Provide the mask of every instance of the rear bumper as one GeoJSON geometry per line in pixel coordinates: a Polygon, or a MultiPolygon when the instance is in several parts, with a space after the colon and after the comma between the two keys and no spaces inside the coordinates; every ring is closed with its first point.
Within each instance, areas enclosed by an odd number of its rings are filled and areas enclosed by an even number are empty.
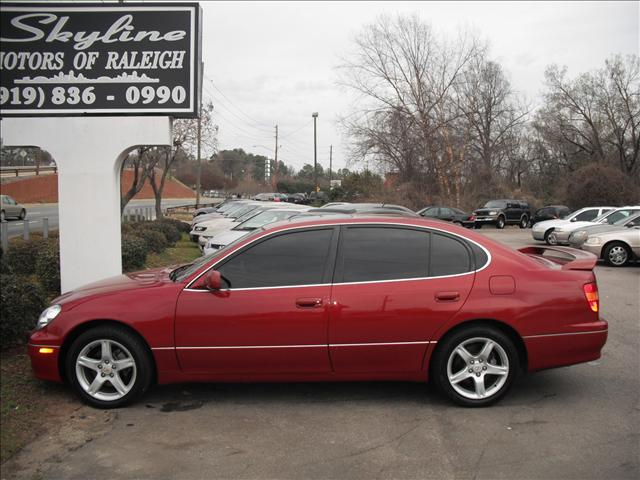
{"type": "Polygon", "coordinates": [[[528,355],[528,370],[533,371],[582,363],[595,360],[601,357],[601,351],[607,340],[608,334],[608,326],[606,320],[593,323],[593,330],[587,329],[576,332],[552,334],[536,335],[523,337],[528,355]]]}
{"type": "Polygon", "coordinates": [[[34,376],[39,379],[57,382],[62,382],[58,366],[60,349],[58,346],[28,344],[28,354],[30,358],[34,376]],[[54,351],[51,353],[40,353],[40,348],[48,348],[54,351]]]}

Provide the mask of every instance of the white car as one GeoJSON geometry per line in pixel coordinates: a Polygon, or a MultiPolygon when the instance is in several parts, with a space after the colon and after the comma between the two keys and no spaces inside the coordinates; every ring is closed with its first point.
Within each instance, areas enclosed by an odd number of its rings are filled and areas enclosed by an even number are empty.
{"type": "Polygon", "coordinates": [[[585,221],[590,221],[600,216],[604,213],[615,209],[617,207],[588,207],[577,210],[566,217],[562,219],[556,219],[539,222],[532,227],[532,237],[536,240],[548,242],[549,235],[558,227],[572,222],[585,221]]]}
{"type": "Polygon", "coordinates": [[[298,207],[294,206],[289,206],[281,208],[272,208],[262,211],[255,216],[237,225],[230,230],[222,232],[209,239],[206,243],[203,252],[205,256],[215,252],[234,241],[265,225],[287,219],[300,214],[310,209],[310,207],[302,206],[298,207]]]}
{"type": "Polygon", "coordinates": [[[569,245],[569,237],[573,231],[577,231],[586,227],[601,224],[606,224],[611,225],[620,220],[640,212],[640,206],[629,206],[620,208],[607,212],[591,221],[575,222],[564,224],[557,227],[549,234],[547,242],[551,245],[569,245]]]}

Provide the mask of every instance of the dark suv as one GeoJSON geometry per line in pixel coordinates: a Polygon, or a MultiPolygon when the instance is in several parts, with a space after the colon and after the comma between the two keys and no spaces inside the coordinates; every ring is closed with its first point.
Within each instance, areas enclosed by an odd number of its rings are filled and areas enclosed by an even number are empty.
{"type": "Polygon", "coordinates": [[[493,200],[488,202],[481,208],[474,211],[476,217],[474,227],[479,228],[485,224],[494,224],[496,228],[501,229],[506,225],[511,224],[517,224],[521,228],[527,228],[531,217],[530,208],[527,202],[520,200],[502,199],[500,200],[493,200]]]}

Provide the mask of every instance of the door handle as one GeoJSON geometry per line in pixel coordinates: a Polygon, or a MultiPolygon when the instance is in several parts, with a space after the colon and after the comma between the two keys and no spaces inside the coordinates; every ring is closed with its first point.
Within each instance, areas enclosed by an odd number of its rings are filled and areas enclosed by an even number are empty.
{"type": "Polygon", "coordinates": [[[459,292],[455,291],[444,291],[440,292],[436,292],[435,297],[436,301],[450,301],[454,302],[459,300],[460,296],[459,292]]]}
{"type": "Polygon", "coordinates": [[[316,308],[321,306],[323,302],[321,298],[300,298],[296,299],[296,306],[300,308],[316,308]]]}

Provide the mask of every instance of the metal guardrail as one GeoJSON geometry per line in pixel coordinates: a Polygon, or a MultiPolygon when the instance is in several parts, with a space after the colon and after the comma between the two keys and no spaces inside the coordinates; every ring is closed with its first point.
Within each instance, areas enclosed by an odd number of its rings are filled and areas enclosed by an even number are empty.
{"type": "Polygon", "coordinates": [[[24,176],[35,176],[40,175],[53,174],[57,173],[57,166],[14,166],[8,167],[4,166],[0,168],[0,177],[5,178],[12,178],[24,176]]]}
{"type": "MultiPolygon", "coordinates": [[[[2,247],[3,252],[7,252],[9,245],[9,222],[4,222],[0,223],[0,243],[2,247]]],[[[22,235],[23,240],[29,240],[31,233],[31,224],[35,221],[24,220],[22,223],[22,235]]],[[[45,217],[41,219],[42,225],[42,235],[45,239],[49,237],[49,219],[45,217]]]]}
{"type": "Polygon", "coordinates": [[[191,204],[179,206],[167,207],[165,209],[166,214],[175,213],[182,211],[188,212],[192,210],[194,211],[200,208],[209,207],[214,207],[220,204],[223,200],[218,201],[206,203],[191,204]]]}

